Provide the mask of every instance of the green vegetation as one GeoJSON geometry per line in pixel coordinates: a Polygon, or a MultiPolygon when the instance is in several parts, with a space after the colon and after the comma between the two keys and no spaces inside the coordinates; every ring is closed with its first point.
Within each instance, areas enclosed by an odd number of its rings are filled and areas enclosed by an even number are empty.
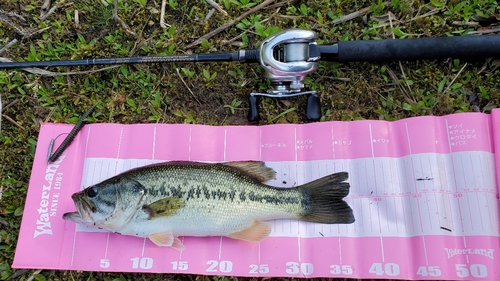
{"type": "MultiPolygon", "coordinates": [[[[264,91],[270,86],[263,76],[264,72],[258,64],[220,63],[189,64],[190,63],[125,65],[98,71],[99,67],[63,67],[46,69],[58,73],[96,70],[91,72],[64,76],[42,76],[19,70],[0,70],[0,92],[4,108],[0,139],[0,281],[15,273],[10,267],[13,260],[40,123],[44,122],[73,123],[93,104],[98,106],[88,121],[93,122],[134,123],[184,123],[218,125],[233,125],[246,124],[247,96],[251,91],[264,91]]],[[[160,1],[137,0],[119,1],[119,15],[136,35],[132,35],[113,19],[113,0],[52,1],[60,7],[44,20],[40,19],[40,6],[45,1],[25,0],[3,0],[1,10],[19,15],[0,14],[0,48],[17,38],[18,43],[9,48],[2,56],[17,61],[39,61],[48,60],[186,54],[188,44],[259,4],[262,0],[221,0],[217,2],[227,11],[228,17],[217,11],[209,18],[205,19],[212,7],[203,0],[168,0],[165,18],[168,28],[160,28],[160,1]],[[75,23],[76,10],[80,21],[75,23]]],[[[393,120],[420,115],[441,115],[471,111],[488,112],[500,103],[500,60],[467,61],[451,60],[433,61],[341,64],[322,62],[318,70],[308,76],[305,82],[307,89],[316,90],[321,98],[323,114],[321,121],[369,119],[393,120]]],[[[276,1],[271,8],[259,10],[221,33],[203,42],[191,51],[195,53],[233,51],[239,48],[255,48],[267,37],[277,31],[289,28],[301,28],[317,31],[320,45],[341,40],[357,40],[462,35],[500,27],[498,22],[476,24],[481,19],[500,14],[498,1],[488,0],[451,1],[393,0],[388,2],[360,0],[297,0],[288,2],[276,1]],[[366,16],[334,24],[335,19],[370,6],[366,16]]],[[[227,280],[234,278],[213,278],[197,276],[44,271],[32,276],[37,280],[227,280]]],[[[260,99],[261,124],[305,122],[306,97],[298,97],[283,101],[267,98],[260,99]]],[[[20,280],[26,280],[34,271],[28,271],[20,280]]]]}

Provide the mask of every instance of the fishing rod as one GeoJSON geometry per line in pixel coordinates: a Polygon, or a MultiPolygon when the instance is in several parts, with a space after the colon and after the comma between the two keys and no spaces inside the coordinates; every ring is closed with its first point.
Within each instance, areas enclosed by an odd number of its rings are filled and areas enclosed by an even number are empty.
{"type": "Polygon", "coordinates": [[[320,45],[316,44],[317,36],[313,31],[297,29],[289,29],[274,34],[263,41],[258,49],[240,50],[236,52],[195,54],[166,56],[145,56],[141,57],[69,60],[0,63],[0,69],[8,69],[34,67],[76,66],[151,63],[198,62],[223,62],[260,63],[265,71],[265,77],[271,81],[271,88],[265,93],[251,92],[249,98],[249,105],[248,120],[252,122],[260,119],[258,111],[258,97],[287,98],[302,95],[308,95],[306,110],[306,115],[309,120],[316,121],[321,118],[320,101],[315,91],[303,91],[304,87],[303,81],[307,75],[317,69],[320,61],[343,62],[373,62],[401,60],[405,61],[454,58],[463,59],[482,59],[492,57],[500,57],[500,35],[464,36],[400,39],[342,41],[327,45],[320,45]]]}

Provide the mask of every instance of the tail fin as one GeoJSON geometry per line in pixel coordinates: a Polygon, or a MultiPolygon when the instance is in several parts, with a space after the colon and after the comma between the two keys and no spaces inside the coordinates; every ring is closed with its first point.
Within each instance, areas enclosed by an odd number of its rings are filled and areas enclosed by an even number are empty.
{"type": "Polygon", "coordinates": [[[306,184],[297,187],[304,196],[306,204],[304,204],[304,213],[300,219],[306,221],[328,224],[346,224],[353,223],[355,220],[351,207],[342,199],[349,194],[350,184],[344,181],[348,179],[348,172],[340,172],[316,180],[306,184]]]}

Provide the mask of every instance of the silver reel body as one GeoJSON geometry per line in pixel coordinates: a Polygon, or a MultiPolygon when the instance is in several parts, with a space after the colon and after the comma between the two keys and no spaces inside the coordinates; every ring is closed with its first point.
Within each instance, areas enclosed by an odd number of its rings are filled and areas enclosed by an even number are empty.
{"type": "Polygon", "coordinates": [[[318,68],[320,56],[310,58],[310,47],[312,44],[316,45],[317,36],[313,31],[296,29],[289,29],[275,34],[268,38],[261,44],[259,61],[265,72],[265,77],[271,81],[272,87],[265,93],[260,93],[252,92],[250,95],[250,108],[248,116],[249,121],[258,121],[257,96],[263,96],[277,98],[287,98],[302,95],[309,95],[306,115],[309,120],[318,120],[321,116],[319,98],[314,91],[301,91],[304,87],[303,81],[308,74],[314,71],[318,68]]]}

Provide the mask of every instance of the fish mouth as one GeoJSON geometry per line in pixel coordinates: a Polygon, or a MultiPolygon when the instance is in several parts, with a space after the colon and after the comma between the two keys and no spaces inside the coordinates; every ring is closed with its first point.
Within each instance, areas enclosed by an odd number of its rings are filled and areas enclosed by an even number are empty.
{"type": "Polygon", "coordinates": [[[71,221],[77,223],[83,224],[85,223],[79,212],[71,212],[63,214],[63,219],[66,220],[71,221]]]}
{"type": "Polygon", "coordinates": [[[91,223],[92,219],[91,215],[91,211],[93,208],[92,204],[82,196],[81,192],[72,195],[72,198],[74,202],[75,206],[77,210],[76,212],[70,212],[63,214],[63,219],[77,223],[83,224],[87,224],[91,223]]]}

